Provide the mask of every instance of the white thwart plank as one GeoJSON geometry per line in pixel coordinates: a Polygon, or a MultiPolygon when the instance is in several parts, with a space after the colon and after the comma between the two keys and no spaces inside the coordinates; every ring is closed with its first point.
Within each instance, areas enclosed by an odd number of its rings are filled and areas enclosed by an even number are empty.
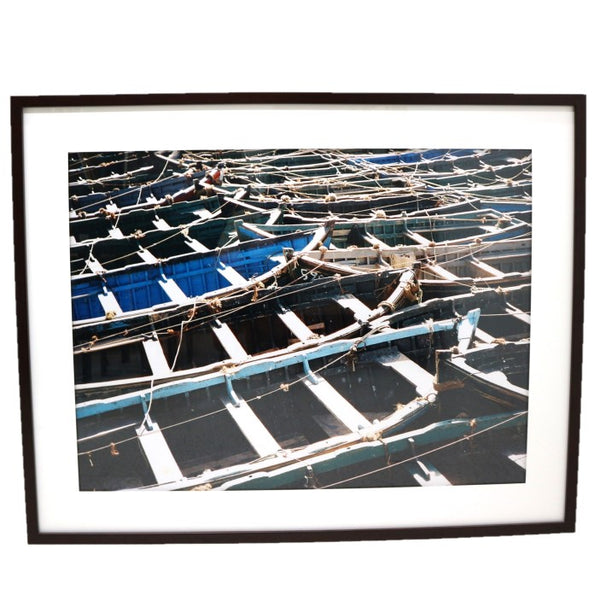
{"type": "Polygon", "coordinates": [[[232,267],[225,264],[221,262],[217,268],[217,270],[229,283],[233,285],[244,286],[248,284],[248,281],[232,267]]]}
{"type": "Polygon", "coordinates": [[[281,447],[244,400],[236,397],[237,403],[229,398],[223,398],[222,401],[229,413],[235,421],[245,437],[260,457],[271,455],[278,452],[281,447]]]}
{"type": "Polygon", "coordinates": [[[99,294],[98,298],[106,314],[111,313],[115,315],[119,315],[123,313],[123,312],[113,292],[105,290],[104,294],[99,294]]]}
{"type": "Polygon", "coordinates": [[[163,219],[159,217],[157,217],[153,220],[153,224],[157,229],[165,231],[171,229],[171,226],[163,219]]]}
{"type": "Polygon", "coordinates": [[[522,468],[526,470],[526,465],[527,455],[523,453],[524,454],[507,454],[506,457],[522,468]]]}
{"type": "Polygon", "coordinates": [[[192,238],[188,236],[185,237],[185,242],[190,248],[196,252],[206,252],[210,250],[210,249],[197,240],[192,238]]]}
{"type": "Polygon", "coordinates": [[[451,483],[429,462],[419,459],[404,464],[405,468],[418,483],[420,486],[430,486],[451,485],[451,483]]]}
{"type": "Polygon", "coordinates": [[[98,274],[102,274],[106,271],[103,267],[101,263],[94,257],[91,254],[85,262],[86,266],[92,271],[92,273],[98,274]]]}
{"type": "Polygon", "coordinates": [[[212,215],[212,214],[209,210],[205,209],[200,209],[193,212],[193,213],[201,219],[206,220],[211,219],[212,215]]]}
{"type": "Polygon", "coordinates": [[[228,325],[217,321],[216,323],[211,324],[211,329],[228,355],[234,360],[241,361],[246,359],[248,355],[228,325]]]}
{"type": "Polygon", "coordinates": [[[363,236],[366,242],[383,250],[390,250],[392,247],[388,245],[380,239],[369,233],[368,233],[363,236]]]}
{"type": "Polygon", "coordinates": [[[514,317],[519,320],[527,324],[531,325],[531,319],[529,314],[523,311],[512,305],[507,304],[506,312],[514,317]]]}
{"type": "Polygon", "coordinates": [[[187,302],[188,299],[184,292],[182,291],[174,280],[167,278],[163,276],[163,279],[159,279],[158,282],[162,288],[171,301],[180,304],[187,302]]]}
{"type": "Polygon", "coordinates": [[[108,233],[111,238],[116,239],[124,239],[124,235],[121,230],[117,227],[113,227],[109,229],[108,233]]]}
{"type": "Polygon", "coordinates": [[[154,339],[143,340],[143,347],[151,369],[154,376],[162,376],[171,373],[171,370],[168,364],[160,342],[154,339]]]}
{"type": "Polygon", "coordinates": [[[143,247],[139,247],[139,251],[136,251],[138,255],[147,264],[148,264],[152,265],[157,263],[158,261],[156,257],[149,251],[143,247]]]}
{"type": "Polygon", "coordinates": [[[472,258],[470,262],[477,269],[489,276],[496,277],[500,277],[504,276],[504,272],[503,272],[484,262],[476,258],[472,258]]]}
{"type": "Polygon", "coordinates": [[[282,308],[277,311],[277,315],[279,318],[286,326],[299,340],[304,341],[311,338],[315,335],[294,312],[290,310],[282,308]]]}
{"type": "Polygon", "coordinates": [[[272,211],[272,212],[266,223],[268,225],[276,224],[281,216],[281,212],[278,208],[272,211]]]}
{"type": "Polygon", "coordinates": [[[352,310],[356,318],[362,321],[366,321],[371,313],[371,309],[360,300],[351,294],[344,294],[346,295],[337,296],[333,298],[340,306],[352,310]]]}
{"type": "Polygon", "coordinates": [[[407,356],[399,352],[384,356],[379,359],[380,364],[391,368],[415,386],[417,393],[422,396],[426,396],[434,391],[434,376],[428,372],[407,356]]]}
{"type": "Polygon", "coordinates": [[[418,233],[414,232],[410,230],[406,230],[405,234],[414,241],[418,244],[422,244],[428,246],[434,244],[432,240],[429,239],[418,233]]]}
{"type": "Polygon", "coordinates": [[[308,389],[318,398],[321,403],[345,425],[353,432],[357,432],[363,428],[367,428],[372,425],[361,413],[352,406],[350,402],[335,390],[331,384],[321,377],[316,375],[311,372],[311,377],[303,380],[308,389]]]}
{"type": "Polygon", "coordinates": [[[423,270],[430,272],[445,280],[455,280],[459,278],[454,274],[448,270],[436,264],[427,264],[423,266],[423,270]]]}
{"type": "Polygon", "coordinates": [[[145,424],[136,431],[140,444],[143,449],[158,484],[166,483],[181,480],[183,476],[176,461],[173,456],[164,436],[157,423],[153,422],[152,429],[146,429],[145,424]]]}
{"type": "Polygon", "coordinates": [[[495,338],[489,334],[478,328],[475,331],[475,337],[482,342],[489,344],[494,342],[495,338]]]}

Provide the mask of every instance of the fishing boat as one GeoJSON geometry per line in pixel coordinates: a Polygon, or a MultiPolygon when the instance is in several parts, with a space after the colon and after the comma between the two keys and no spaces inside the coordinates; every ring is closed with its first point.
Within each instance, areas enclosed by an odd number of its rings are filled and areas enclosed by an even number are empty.
{"type": "MultiPolygon", "coordinates": [[[[346,248],[350,246],[376,246],[380,248],[389,248],[412,245],[467,244],[471,242],[482,244],[492,241],[529,236],[531,231],[531,224],[493,209],[476,209],[463,212],[453,212],[449,214],[434,213],[412,216],[406,215],[394,218],[371,218],[348,221],[331,219],[334,223],[331,243],[336,248],[346,248]]],[[[307,231],[311,224],[269,224],[261,225],[247,224],[240,220],[235,225],[238,237],[243,240],[268,238],[296,231],[307,231]]]]}
{"type": "Polygon", "coordinates": [[[414,326],[397,330],[382,325],[362,337],[338,340],[308,349],[233,367],[227,370],[156,386],[135,393],[81,402],[76,405],[80,467],[82,489],[107,490],[147,487],[162,489],[216,488],[233,479],[290,466],[317,457],[343,455],[367,440],[375,441],[419,424],[418,419],[431,411],[436,401],[431,349],[436,348],[469,348],[477,326],[478,312],[474,310],[464,317],[414,326]]]}
{"type": "MultiPolygon", "coordinates": [[[[73,275],[91,271],[102,272],[138,263],[141,259],[148,264],[156,264],[159,260],[173,256],[179,256],[191,251],[204,252],[237,244],[238,237],[234,227],[235,217],[225,218],[210,213],[207,217],[203,212],[197,211],[194,219],[173,225],[160,218],[148,216],[147,229],[143,229],[144,223],[140,220],[132,223],[138,226],[133,232],[127,235],[123,234],[122,227],[118,230],[121,235],[116,237],[116,226],[112,226],[111,235],[70,245],[71,271],[73,275]]],[[[278,219],[280,213],[263,211],[244,214],[245,222],[267,225],[272,221],[278,219]]]]}
{"type": "Polygon", "coordinates": [[[289,266],[283,255],[283,248],[306,252],[318,247],[328,238],[330,228],[325,226],[309,232],[282,236],[274,240],[255,241],[228,248],[204,252],[192,252],[149,264],[144,262],[105,272],[101,269],[94,269],[94,273],[72,276],[71,281],[73,319],[75,328],[99,321],[112,321],[117,324],[121,318],[145,312],[184,306],[192,307],[196,303],[264,285],[285,274],[289,266]]]}
{"type": "Polygon", "coordinates": [[[206,176],[203,171],[175,174],[156,182],[123,188],[118,187],[106,192],[102,191],[93,191],[85,195],[70,194],[70,209],[72,217],[85,216],[111,210],[112,207],[117,207],[123,210],[128,207],[144,204],[168,204],[185,200],[189,200],[200,194],[203,189],[202,182],[206,176]]]}
{"type": "Polygon", "coordinates": [[[412,270],[404,269],[343,277],[300,278],[309,280],[270,289],[264,288],[222,298],[217,305],[197,303],[192,310],[167,312],[159,317],[155,314],[130,321],[126,330],[102,335],[101,327],[76,331],[75,354],[75,384],[76,399],[106,397],[164,382],[208,372],[269,356],[306,349],[340,338],[357,336],[376,320],[419,299],[418,283],[412,270]]]}
{"type": "Polygon", "coordinates": [[[528,401],[528,390],[530,342],[528,338],[522,338],[516,341],[498,340],[492,343],[481,344],[461,352],[454,350],[437,350],[436,355],[436,386],[438,390],[453,390],[474,389],[480,394],[504,406],[511,408],[524,408],[528,401]]]}

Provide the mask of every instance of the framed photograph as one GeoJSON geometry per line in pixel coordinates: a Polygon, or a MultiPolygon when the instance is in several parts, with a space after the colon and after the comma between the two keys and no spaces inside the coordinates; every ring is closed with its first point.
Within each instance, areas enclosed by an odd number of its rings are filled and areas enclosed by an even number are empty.
{"type": "Polygon", "coordinates": [[[586,98],[581,95],[229,94],[13,97],[11,106],[16,287],[23,444],[29,543],[131,543],[320,541],[449,537],[571,532],[575,529],[583,317],[586,98]]]}

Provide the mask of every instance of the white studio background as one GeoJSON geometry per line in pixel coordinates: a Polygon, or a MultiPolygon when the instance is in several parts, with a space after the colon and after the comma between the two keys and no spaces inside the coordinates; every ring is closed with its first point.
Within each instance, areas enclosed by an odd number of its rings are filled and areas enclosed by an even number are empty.
{"type": "Polygon", "coordinates": [[[398,2],[306,2],[290,4],[270,2],[105,2],[96,5],[77,2],[38,3],[25,0],[1,9],[2,91],[2,227],[3,402],[0,465],[3,477],[1,520],[3,563],[0,572],[4,591],[16,588],[31,597],[56,593],[67,599],[174,595],[242,595],[246,598],[324,598],[327,594],[355,598],[378,595],[460,598],[481,593],[490,598],[561,595],[579,599],[594,598],[588,590],[595,572],[595,556],[590,550],[599,533],[595,424],[600,423],[594,388],[594,342],[598,329],[595,307],[593,233],[588,225],[585,349],[577,533],[473,539],[304,544],[171,546],[28,546],[26,540],[14,312],[9,106],[10,95],[220,92],[308,92],[579,93],[588,94],[588,224],[597,222],[596,184],[598,95],[595,59],[599,47],[590,4],[577,0],[570,3],[523,3],[510,0],[490,7],[480,2],[430,2],[411,5],[398,2]]]}

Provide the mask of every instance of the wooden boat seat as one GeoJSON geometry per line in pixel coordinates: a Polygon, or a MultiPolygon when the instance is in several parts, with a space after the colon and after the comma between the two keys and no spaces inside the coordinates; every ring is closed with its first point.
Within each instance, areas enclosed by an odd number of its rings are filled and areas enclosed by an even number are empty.
{"type": "Polygon", "coordinates": [[[173,456],[161,430],[156,422],[152,422],[148,416],[145,422],[136,432],[139,441],[158,484],[173,482],[183,479],[183,476],[176,461],[173,456]],[[146,422],[151,427],[146,429],[146,422]]]}

